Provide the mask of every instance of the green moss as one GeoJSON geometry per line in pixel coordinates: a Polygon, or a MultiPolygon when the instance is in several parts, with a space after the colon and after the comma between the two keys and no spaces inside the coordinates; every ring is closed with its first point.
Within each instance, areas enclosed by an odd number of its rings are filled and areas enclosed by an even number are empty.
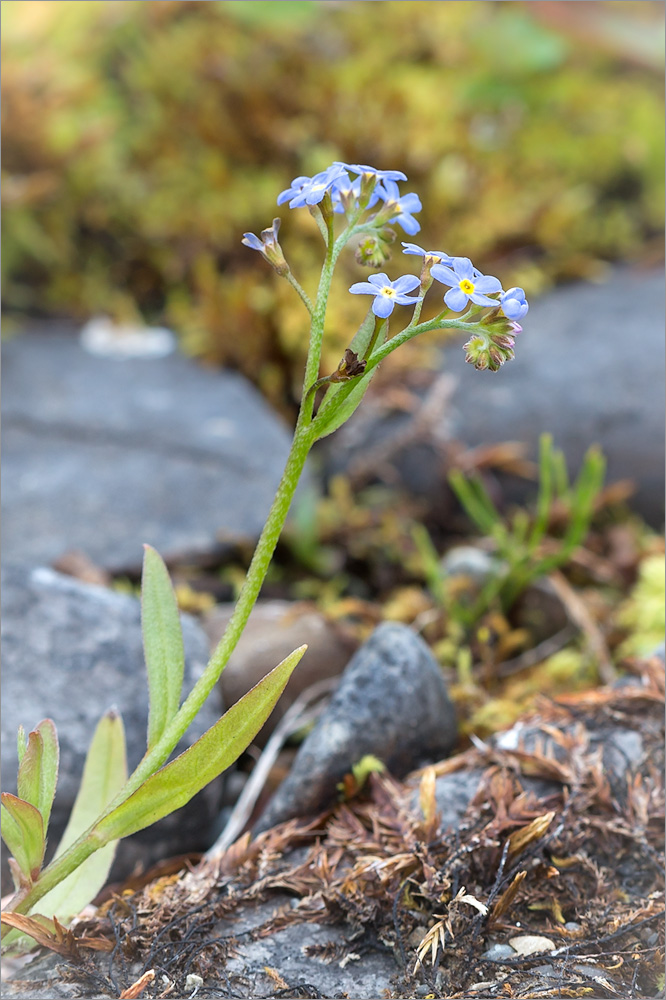
{"type": "Polygon", "coordinates": [[[619,626],[628,630],[629,634],[618,650],[619,656],[650,656],[664,640],[664,634],[666,626],[666,613],[665,609],[666,593],[664,565],[664,556],[655,555],[644,558],[640,566],[638,580],[630,596],[620,607],[616,619],[619,626]]]}
{"type": "MultiPolygon", "coordinates": [[[[480,266],[533,295],[555,281],[596,274],[606,261],[633,257],[663,226],[663,106],[661,79],[647,68],[619,61],[582,40],[565,39],[538,23],[525,4],[392,2],[329,5],[306,3],[57,3],[3,3],[4,282],[5,308],[55,310],[81,316],[101,311],[115,313],[131,304],[147,318],[174,325],[188,349],[240,368],[277,397],[288,397],[305,349],[300,303],[284,294],[262,261],[239,244],[242,231],[263,229],[276,213],[275,196],[296,174],[313,172],[338,158],[404,169],[423,201],[421,243],[472,256],[480,266]],[[249,295],[257,283],[265,290],[258,299],[249,295]]],[[[306,212],[283,229],[286,252],[305,237],[294,264],[306,288],[316,283],[320,259],[320,238],[306,212]]],[[[359,274],[352,260],[342,270],[332,331],[357,326],[359,304],[342,292],[359,274]]],[[[345,339],[342,332],[330,352],[335,362],[345,339]]]]}

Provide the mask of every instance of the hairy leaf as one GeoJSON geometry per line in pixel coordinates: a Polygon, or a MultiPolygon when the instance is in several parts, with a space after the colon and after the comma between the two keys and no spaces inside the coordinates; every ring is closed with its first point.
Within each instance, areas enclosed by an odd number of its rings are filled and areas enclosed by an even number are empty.
{"type": "Polygon", "coordinates": [[[184,654],[182,633],[177,602],[166,566],[157,551],[150,546],[145,545],[142,581],[142,623],[143,641],[149,688],[148,750],[152,748],[158,741],[166,727],[178,710],[182,688],[184,669],[184,654]]]}
{"type": "Polygon", "coordinates": [[[25,750],[22,756],[18,771],[18,796],[35,806],[42,815],[44,830],[46,832],[56,788],[59,758],[59,747],[55,725],[49,718],[40,722],[34,731],[30,732],[25,750]]]}
{"type": "MultiPolygon", "coordinates": [[[[121,789],[127,778],[124,726],[120,717],[116,712],[108,712],[100,719],[92,739],[86,759],[81,783],[66,829],[56,851],[55,857],[59,856],[83,833],[89,828],[121,789]]],[[[117,846],[115,841],[107,844],[89,857],[73,872],[44,896],[37,905],[39,912],[50,918],[55,917],[66,923],[92,900],[105,883],[117,846]]]]}
{"type": "Polygon", "coordinates": [[[41,866],[45,848],[44,826],[41,814],[34,805],[10,793],[3,793],[1,797],[2,807],[2,837],[10,850],[25,877],[31,880],[35,879],[41,866]]]}
{"type": "Polygon", "coordinates": [[[264,724],[307,647],[302,645],[286,658],[226,712],[224,716],[187,750],[148,778],[141,787],[95,826],[95,833],[103,838],[104,842],[129,835],[148,826],[186,804],[190,799],[238,758],[264,724]]]}

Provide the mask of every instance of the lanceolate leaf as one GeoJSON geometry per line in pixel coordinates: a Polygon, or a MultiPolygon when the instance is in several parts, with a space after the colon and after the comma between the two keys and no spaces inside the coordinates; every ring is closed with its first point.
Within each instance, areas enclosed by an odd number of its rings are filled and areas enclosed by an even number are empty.
{"type": "Polygon", "coordinates": [[[182,688],[184,669],[184,655],[182,633],[177,603],[166,566],[155,549],[146,545],[143,565],[142,588],[142,630],[149,689],[148,749],[152,748],[161,736],[165,728],[178,710],[182,688]]]}
{"type": "MultiPolygon", "coordinates": [[[[360,404],[378,367],[374,365],[365,375],[350,383],[340,383],[329,388],[315,421],[318,440],[332,433],[348,420],[360,404]]],[[[376,327],[378,321],[370,309],[367,315],[352,341],[350,346],[360,357],[364,356],[376,332],[376,340],[372,346],[371,356],[384,341],[388,330],[388,322],[384,321],[376,327]]]]}
{"type": "Polygon", "coordinates": [[[24,875],[30,880],[35,880],[40,869],[45,849],[44,827],[41,814],[35,806],[9,793],[3,793],[1,797],[2,805],[2,836],[24,875]]]}
{"type": "Polygon", "coordinates": [[[238,758],[264,724],[307,647],[301,646],[293,652],[225,713],[223,717],[186,751],[155,773],[131,796],[96,825],[95,833],[106,841],[127,836],[148,826],[186,804],[190,799],[238,758]]]}
{"type": "Polygon", "coordinates": [[[59,754],[58,740],[54,723],[49,719],[45,719],[29,734],[26,748],[21,760],[18,771],[18,796],[38,808],[43,818],[44,832],[47,829],[57,781],[59,754]]]}
{"type": "MultiPolygon", "coordinates": [[[[124,726],[120,717],[116,712],[108,712],[101,719],[94,733],[86,759],[81,783],[66,829],[55,853],[56,858],[87,830],[124,785],[127,775],[124,726]]],[[[85,860],[77,869],[43,897],[37,905],[38,911],[49,918],[55,917],[66,923],[92,900],[105,883],[117,846],[114,842],[108,843],[85,860]]]]}

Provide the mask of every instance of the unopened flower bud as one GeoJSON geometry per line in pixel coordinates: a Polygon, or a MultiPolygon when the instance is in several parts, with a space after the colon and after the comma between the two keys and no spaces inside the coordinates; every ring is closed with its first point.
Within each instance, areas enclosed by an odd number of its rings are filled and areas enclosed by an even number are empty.
{"type": "Polygon", "coordinates": [[[395,232],[388,227],[384,228],[376,234],[369,235],[362,240],[357,247],[355,253],[356,261],[364,267],[380,268],[386,262],[391,259],[391,252],[389,246],[395,239],[395,232]]]}

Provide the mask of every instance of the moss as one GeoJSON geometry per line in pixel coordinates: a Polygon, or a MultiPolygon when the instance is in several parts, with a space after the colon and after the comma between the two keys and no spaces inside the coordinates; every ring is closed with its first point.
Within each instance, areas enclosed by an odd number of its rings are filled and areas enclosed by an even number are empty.
{"type": "MultiPolygon", "coordinates": [[[[543,27],[524,4],[396,2],[335,4],[137,3],[3,3],[4,285],[6,309],[64,311],[76,316],[133,309],[178,329],[188,350],[240,368],[277,398],[289,398],[306,347],[301,306],[239,241],[243,231],[262,229],[275,214],[275,195],[298,173],[313,173],[336,157],[404,169],[424,203],[422,243],[473,256],[480,266],[532,294],[559,280],[596,274],[606,261],[634,257],[663,224],[663,107],[661,79],[647,68],[622,62],[583,40],[566,39],[543,27]],[[270,7],[270,20],[257,12],[270,7]]],[[[316,283],[320,259],[320,238],[307,213],[292,214],[284,236],[287,252],[304,237],[293,267],[310,290],[316,283]]],[[[343,292],[360,274],[351,260],[342,268],[330,331],[356,328],[359,305],[343,292]]],[[[329,364],[338,360],[347,337],[333,332],[329,364]]]]}

